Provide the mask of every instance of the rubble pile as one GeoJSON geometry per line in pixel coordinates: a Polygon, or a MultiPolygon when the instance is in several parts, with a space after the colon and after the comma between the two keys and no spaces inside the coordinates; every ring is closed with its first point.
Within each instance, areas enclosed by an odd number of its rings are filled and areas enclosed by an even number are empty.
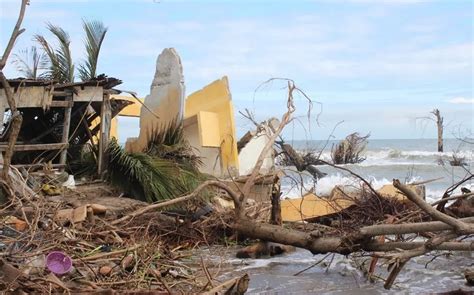
{"type": "Polygon", "coordinates": [[[3,208],[0,223],[0,244],[1,250],[0,271],[3,275],[0,281],[1,290],[6,292],[19,291],[26,293],[71,292],[84,292],[114,290],[152,290],[166,294],[173,292],[197,292],[203,288],[201,269],[188,267],[179,260],[183,258],[183,250],[193,248],[197,246],[215,243],[224,236],[227,221],[225,215],[213,216],[204,216],[194,221],[186,216],[169,216],[156,211],[145,213],[122,223],[113,222],[131,211],[144,207],[147,203],[125,198],[118,198],[113,189],[102,183],[97,183],[74,189],[61,188],[61,195],[52,197],[40,192],[34,200],[17,198],[11,201],[10,205],[3,208]]]}

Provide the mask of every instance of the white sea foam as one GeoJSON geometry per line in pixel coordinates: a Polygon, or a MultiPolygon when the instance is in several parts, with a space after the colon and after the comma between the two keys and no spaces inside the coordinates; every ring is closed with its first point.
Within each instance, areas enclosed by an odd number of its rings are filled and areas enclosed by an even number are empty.
{"type": "MultiPolygon", "coordinates": [[[[319,180],[313,188],[312,183],[308,182],[305,183],[303,188],[299,186],[292,186],[288,184],[282,185],[283,198],[298,198],[311,191],[315,192],[319,196],[328,196],[334,188],[336,186],[347,186],[356,188],[360,188],[362,184],[361,180],[357,178],[336,173],[327,176],[319,180]]],[[[433,202],[439,200],[444,194],[445,190],[426,188],[426,198],[428,202],[433,202]]],[[[392,181],[386,178],[378,179],[374,177],[370,177],[367,179],[374,189],[379,189],[383,186],[392,183],[392,181]]],[[[462,186],[474,191],[474,183],[467,183],[462,186]]],[[[420,177],[412,177],[408,182],[415,182],[424,181],[420,177]]],[[[452,194],[460,194],[461,191],[459,186],[452,194]]]]}
{"type": "MultiPolygon", "coordinates": [[[[360,188],[363,182],[357,178],[336,173],[329,175],[318,180],[314,188],[310,182],[305,183],[303,188],[298,186],[292,186],[287,184],[282,186],[283,198],[298,198],[300,197],[312,189],[318,196],[328,196],[334,188],[336,186],[347,186],[356,188],[360,188]]],[[[374,177],[369,177],[367,180],[372,186],[374,189],[378,189],[387,184],[392,182],[386,178],[378,179],[374,177]]],[[[421,180],[417,177],[413,177],[410,182],[418,181],[421,180]]]]}
{"type": "MultiPolygon", "coordinates": [[[[361,155],[367,159],[357,165],[366,166],[380,166],[397,164],[398,165],[436,165],[440,159],[447,161],[451,160],[454,152],[445,152],[441,153],[432,151],[417,151],[419,150],[408,151],[393,149],[385,149],[383,150],[367,150],[361,155]]],[[[474,162],[474,150],[461,150],[455,154],[459,158],[464,158],[467,163],[470,163],[474,162]]],[[[331,161],[331,156],[329,151],[326,151],[321,154],[321,159],[325,161],[331,161]]]]}

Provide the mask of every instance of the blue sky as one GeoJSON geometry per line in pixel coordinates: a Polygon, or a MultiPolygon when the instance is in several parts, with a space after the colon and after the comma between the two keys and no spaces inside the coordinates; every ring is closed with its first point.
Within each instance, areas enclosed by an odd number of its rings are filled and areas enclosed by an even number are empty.
{"type": "MultiPolygon", "coordinates": [[[[307,104],[302,98],[297,103],[299,120],[287,128],[285,137],[297,139],[326,139],[340,120],[334,133],[337,139],[355,131],[372,133],[372,138],[433,138],[436,132],[433,124],[423,124],[414,118],[425,116],[434,108],[440,108],[448,124],[446,132],[447,137],[461,124],[465,128],[474,129],[473,74],[473,1],[450,0],[428,1],[399,0],[385,1],[353,0],[329,1],[179,1],[175,0],[109,1],[63,1],[31,0],[23,26],[27,31],[19,37],[14,51],[33,45],[32,35],[46,32],[44,23],[48,21],[61,26],[71,34],[74,58],[79,62],[83,56],[81,18],[102,20],[109,28],[100,59],[99,72],[122,79],[124,83],[118,88],[136,91],[143,97],[147,94],[154,74],[156,58],[163,48],[174,46],[182,58],[187,94],[226,74],[229,78],[234,103],[239,135],[252,126],[237,113],[248,107],[260,120],[273,116],[280,117],[285,108],[285,93],[281,83],[273,83],[256,92],[258,85],[272,77],[289,77],[314,100],[322,103],[322,112],[317,123],[316,115],[321,109],[315,103],[310,121],[306,118],[307,104]]],[[[0,0],[0,48],[2,52],[15,21],[20,0],[0,0]]],[[[137,121],[121,120],[120,137],[137,134],[137,121]]],[[[5,71],[8,77],[19,76],[10,64],[5,71]]]]}

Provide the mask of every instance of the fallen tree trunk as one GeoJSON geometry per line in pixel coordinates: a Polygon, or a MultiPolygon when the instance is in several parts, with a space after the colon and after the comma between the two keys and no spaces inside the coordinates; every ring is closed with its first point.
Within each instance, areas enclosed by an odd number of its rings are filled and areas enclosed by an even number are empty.
{"type": "Polygon", "coordinates": [[[345,254],[351,253],[348,248],[343,246],[343,242],[341,238],[333,237],[318,237],[305,232],[287,229],[280,226],[263,223],[257,223],[246,218],[242,217],[237,220],[233,226],[235,230],[247,237],[293,246],[306,249],[314,254],[318,254],[330,252],[345,254]]]}

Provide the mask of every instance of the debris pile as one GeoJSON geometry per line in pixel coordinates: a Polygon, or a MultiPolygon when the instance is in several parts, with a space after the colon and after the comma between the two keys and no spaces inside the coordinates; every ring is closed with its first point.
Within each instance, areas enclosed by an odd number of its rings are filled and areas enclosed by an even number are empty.
{"type": "Polygon", "coordinates": [[[183,257],[182,249],[190,249],[200,245],[210,245],[223,239],[229,220],[225,214],[202,216],[193,222],[190,217],[180,217],[167,215],[154,211],[146,212],[129,219],[122,219],[128,214],[144,208],[148,204],[130,199],[121,198],[105,193],[94,196],[101,189],[115,191],[105,184],[96,184],[94,190],[86,188],[87,196],[81,186],[73,190],[66,189],[61,197],[36,196],[35,200],[15,198],[2,211],[0,242],[2,256],[0,269],[3,278],[1,282],[3,291],[22,291],[28,293],[69,292],[85,292],[101,290],[151,290],[160,291],[166,294],[173,292],[197,292],[203,289],[201,269],[188,267],[179,260],[183,257]]]}

